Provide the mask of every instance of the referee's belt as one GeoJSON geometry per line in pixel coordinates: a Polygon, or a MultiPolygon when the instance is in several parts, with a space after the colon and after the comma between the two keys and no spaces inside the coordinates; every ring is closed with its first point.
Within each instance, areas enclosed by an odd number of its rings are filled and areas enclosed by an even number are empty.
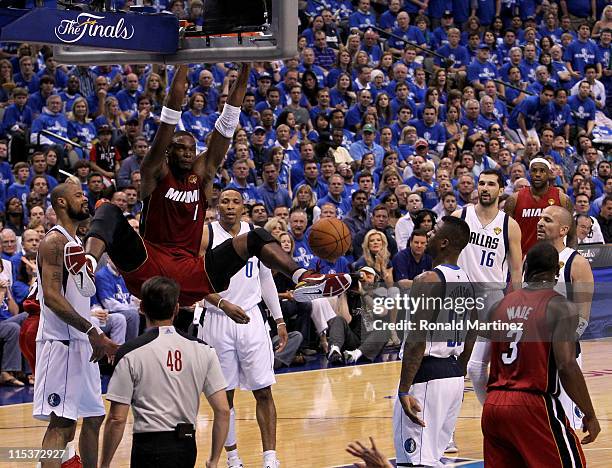
{"type": "Polygon", "coordinates": [[[174,431],[165,431],[151,432],[133,433],[133,440],[140,442],[144,442],[162,438],[167,438],[172,437],[180,440],[187,439],[195,440],[195,435],[196,433],[194,425],[190,423],[178,423],[174,431]]]}

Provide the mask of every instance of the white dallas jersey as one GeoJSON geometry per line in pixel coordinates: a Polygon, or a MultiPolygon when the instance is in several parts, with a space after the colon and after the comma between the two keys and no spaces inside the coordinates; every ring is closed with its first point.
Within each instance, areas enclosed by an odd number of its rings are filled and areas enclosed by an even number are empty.
{"type": "Polygon", "coordinates": [[[484,227],[476,214],[475,206],[471,204],[463,208],[461,216],[470,227],[470,239],[468,244],[461,253],[458,260],[458,264],[464,271],[468,273],[471,280],[476,283],[481,283],[484,287],[492,289],[504,289],[508,279],[508,261],[509,243],[508,230],[509,216],[500,210],[496,217],[484,227]]]}
{"type": "MultiPolygon", "coordinates": [[[[36,341],[55,340],[77,340],[88,341],[87,335],[62,321],[49,307],[45,305],[44,293],[42,285],[42,279],[41,262],[37,257],[38,272],[37,285],[37,298],[40,304],[41,314],[37,334],[36,341]]],[[[63,278],[62,293],[66,299],[72,306],[77,313],[89,321],[91,317],[90,310],[90,298],[82,296],[78,290],[73,275],[63,266],[63,278]]],[[[68,240],[81,245],[80,239],[72,237],[63,227],[56,225],[47,233],[47,237],[50,232],[56,231],[65,236],[68,240]]]]}
{"type": "Polygon", "coordinates": [[[561,294],[569,300],[573,301],[571,286],[569,291],[567,285],[571,285],[571,268],[576,255],[580,255],[578,251],[569,247],[565,247],[559,254],[559,275],[557,279],[557,283],[554,288],[554,290],[561,294]]]}
{"type": "MultiPolygon", "coordinates": [[[[443,306],[439,311],[435,323],[444,324],[463,322],[463,330],[459,330],[455,327],[454,339],[448,339],[451,332],[447,331],[428,331],[424,356],[440,358],[447,358],[451,356],[458,356],[463,352],[466,327],[465,321],[470,318],[471,309],[466,308],[463,312],[450,304],[461,304],[461,298],[470,298],[473,302],[475,298],[474,289],[468,276],[459,266],[443,264],[436,267],[432,270],[438,275],[444,287],[443,306]]],[[[405,342],[405,337],[400,352],[400,360],[402,359],[405,342]]]]}
{"type": "MultiPolygon", "coordinates": [[[[261,285],[259,279],[259,272],[260,268],[266,268],[260,262],[257,257],[251,257],[243,268],[236,273],[230,280],[230,284],[227,290],[218,294],[231,303],[239,306],[246,311],[256,306],[262,299],[261,285]]],[[[233,236],[224,229],[217,220],[209,224],[209,248],[214,248],[233,236]]],[[[238,235],[248,233],[251,229],[249,224],[241,221],[240,226],[240,230],[238,235]]],[[[207,302],[206,307],[210,310],[215,310],[221,312],[215,305],[207,302]]]]}

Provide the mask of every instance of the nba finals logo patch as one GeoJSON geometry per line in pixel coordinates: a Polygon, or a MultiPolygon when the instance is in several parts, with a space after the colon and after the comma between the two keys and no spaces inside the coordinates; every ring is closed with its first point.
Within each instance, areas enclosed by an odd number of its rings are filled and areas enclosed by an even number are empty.
{"type": "Polygon", "coordinates": [[[563,261],[559,261],[559,269],[562,269],[564,267],[565,263],[563,261]]]}
{"type": "Polygon", "coordinates": [[[502,229],[499,227],[495,227],[493,230],[496,235],[499,235],[501,233],[502,229]]]}
{"type": "Polygon", "coordinates": [[[188,179],[188,183],[193,184],[197,183],[197,176],[195,175],[190,175],[188,179]]]}
{"type": "Polygon", "coordinates": [[[52,407],[57,407],[61,402],[61,397],[56,393],[50,393],[48,397],[48,404],[52,407]]]}
{"type": "Polygon", "coordinates": [[[555,204],[555,203],[554,199],[551,198],[547,200],[549,206],[551,206],[555,204]]]}

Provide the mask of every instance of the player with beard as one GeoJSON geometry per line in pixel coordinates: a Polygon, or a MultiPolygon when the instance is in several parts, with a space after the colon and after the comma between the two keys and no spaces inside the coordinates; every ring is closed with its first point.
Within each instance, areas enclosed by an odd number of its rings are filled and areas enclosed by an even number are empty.
{"type": "MultiPolygon", "coordinates": [[[[503,298],[509,273],[515,289],[521,288],[521,232],[517,222],[498,208],[499,200],[504,188],[502,175],[497,171],[490,168],[481,172],[478,182],[478,203],[474,205],[470,204],[454,212],[452,216],[459,217],[466,221],[470,229],[470,239],[468,245],[462,250],[457,263],[467,274],[474,285],[477,295],[486,299],[485,307],[477,312],[482,320],[491,306],[503,298]]],[[[489,360],[487,343],[479,340],[475,345],[468,366],[468,372],[471,377],[478,379],[480,375],[485,375],[489,360]]],[[[452,452],[457,450],[452,440],[447,451],[452,452]]]]}
{"type": "MultiPolygon", "coordinates": [[[[522,189],[508,198],[503,209],[518,222],[521,230],[521,248],[524,256],[537,241],[537,227],[543,208],[554,205],[565,207],[568,211],[573,212],[573,206],[569,197],[558,188],[553,186],[551,182],[553,179],[551,163],[541,157],[537,157],[530,161],[529,168],[531,179],[531,186],[522,189]]],[[[575,233],[573,229],[568,234],[568,245],[574,245],[575,233]]]]}
{"type": "MultiPolygon", "coordinates": [[[[105,410],[101,395],[101,382],[97,361],[105,356],[112,357],[118,346],[108,339],[101,330],[90,322],[90,300],[79,293],[77,286],[78,279],[74,278],[68,267],[72,262],[73,251],[82,256],[81,243],[76,234],[78,224],[89,217],[88,201],[79,183],[66,183],[56,186],[51,195],[51,202],[57,217],[57,223],[46,235],[40,243],[37,260],[38,270],[38,300],[40,304],[40,321],[37,335],[36,364],[33,414],[36,419],[50,420],[42,444],[42,450],[62,450],[74,437],[78,417],[83,418],[79,444],[84,466],[97,467],[98,441],[99,430],[104,418],[105,410]]],[[[42,467],[60,467],[61,459],[42,460],[42,467]]]]}
{"type": "Polygon", "coordinates": [[[185,95],[189,67],[178,66],[165,106],[161,113],[161,123],[149,152],[144,158],[141,167],[141,196],[143,207],[140,230],[142,238],[132,229],[119,208],[107,202],[97,209],[86,240],[86,253],[74,259],[72,270],[79,278],[79,288],[84,295],[91,296],[96,292],[92,273],[105,250],[124,278],[130,292],[139,298],[141,286],[148,278],[159,275],[174,278],[180,285],[179,304],[187,306],[193,305],[210,293],[224,291],[228,286],[233,275],[245,266],[249,258],[256,256],[264,264],[290,277],[297,285],[294,296],[296,301],[308,301],[318,297],[330,297],[341,293],[350,287],[350,275],[322,275],[299,267],[266,230],[258,228],[226,241],[214,249],[207,249],[203,241],[204,221],[208,200],[212,199],[215,174],[226,154],[238,123],[251,66],[243,63],[241,72],[232,87],[222,113],[216,122],[207,150],[196,156],[196,139],[188,132],[174,130],[181,117],[181,108],[185,95]]]}
{"type": "MultiPolygon", "coordinates": [[[[579,339],[588,326],[594,289],[594,278],[589,262],[574,249],[566,246],[563,241],[574,224],[571,214],[563,207],[552,206],[544,209],[537,227],[537,240],[545,240],[550,242],[556,249],[559,255],[559,272],[556,285],[554,289],[576,305],[579,315],[579,324],[577,330],[577,335],[579,339]]],[[[582,414],[576,405],[568,396],[563,386],[559,398],[572,427],[577,429],[582,427],[582,414]]],[[[576,357],[580,368],[582,363],[580,345],[577,341],[576,357]]]]}
{"type": "Polygon", "coordinates": [[[450,439],[460,410],[463,397],[465,368],[475,337],[474,331],[466,332],[465,320],[475,320],[476,314],[472,307],[467,307],[468,300],[474,301],[474,292],[467,274],[457,264],[460,253],[469,243],[470,229],[466,222],[457,217],[447,216],[435,225],[433,237],[429,240],[428,249],[433,258],[434,269],[415,277],[411,291],[411,298],[453,298],[451,305],[445,302],[440,306],[420,305],[411,310],[411,323],[417,327],[406,334],[400,353],[402,364],[398,395],[394,405],[393,427],[397,466],[437,466],[450,439]],[[463,328],[455,325],[452,332],[427,331],[421,324],[423,320],[431,324],[462,324],[463,328]],[[418,415],[422,411],[425,422],[418,415]],[[466,306],[460,311],[460,303],[466,306]]]}

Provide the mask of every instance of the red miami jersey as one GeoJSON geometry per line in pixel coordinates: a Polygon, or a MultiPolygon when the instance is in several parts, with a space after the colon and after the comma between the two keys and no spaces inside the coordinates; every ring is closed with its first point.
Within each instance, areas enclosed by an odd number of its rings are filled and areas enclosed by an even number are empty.
{"type": "Polygon", "coordinates": [[[557,395],[559,389],[559,381],[552,346],[552,331],[547,323],[547,307],[550,300],[560,295],[552,289],[541,289],[535,290],[523,289],[511,293],[504,298],[491,316],[491,322],[522,324],[522,331],[495,330],[491,336],[491,368],[487,390],[501,390],[522,391],[557,395]]]}
{"type": "Polygon", "coordinates": [[[518,192],[517,200],[513,215],[513,217],[519,225],[521,230],[521,245],[523,257],[529,250],[537,241],[537,224],[540,219],[541,213],[544,208],[555,205],[560,206],[560,192],[558,188],[551,186],[545,194],[541,196],[538,201],[534,198],[529,187],[525,187],[518,192]]]}
{"type": "Polygon", "coordinates": [[[169,169],[166,176],[159,181],[155,189],[143,202],[143,213],[141,221],[141,231],[144,239],[150,243],[165,247],[174,251],[180,250],[189,255],[197,256],[199,252],[203,229],[206,209],[206,200],[200,177],[191,171],[181,180],[177,179],[169,169]]]}

